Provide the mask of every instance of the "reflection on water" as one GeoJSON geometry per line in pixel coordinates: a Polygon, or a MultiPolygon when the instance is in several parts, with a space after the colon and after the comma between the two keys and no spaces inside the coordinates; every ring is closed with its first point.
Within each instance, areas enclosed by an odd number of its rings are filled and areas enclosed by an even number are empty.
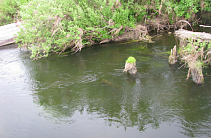
{"type": "MultiPolygon", "coordinates": [[[[84,49],[80,52],[73,55],[68,55],[59,57],[55,54],[48,58],[35,61],[31,61],[28,57],[28,51],[19,51],[17,48],[0,50],[0,76],[1,80],[0,89],[5,90],[0,92],[1,104],[0,119],[1,124],[0,127],[0,136],[7,137],[26,137],[30,135],[30,137],[70,137],[68,136],[77,137],[134,137],[211,137],[211,98],[210,87],[211,79],[209,75],[205,76],[205,84],[201,86],[195,86],[190,80],[185,82],[187,69],[178,69],[181,65],[169,66],[167,56],[162,53],[170,50],[175,44],[174,37],[165,37],[153,44],[148,44],[139,42],[131,43],[123,43],[105,44],[84,49]],[[125,60],[132,55],[137,59],[137,64],[138,74],[135,76],[130,76],[122,73],[125,60]],[[9,121],[15,114],[16,118],[10,120],[16,123],[10,122],[7,124],[4,120],[9,121]],[[11,107],[17,103],[18,109],[11,107]],[[6,109],[11,108],[11,110],[6,109]]],[[[206,69],[204,73],[211,74],[210,69],[206,69]]]]}

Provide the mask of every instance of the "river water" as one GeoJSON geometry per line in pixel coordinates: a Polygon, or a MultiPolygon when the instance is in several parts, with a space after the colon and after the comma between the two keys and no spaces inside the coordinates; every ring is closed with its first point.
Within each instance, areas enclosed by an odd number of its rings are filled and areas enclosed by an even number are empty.
{"type": "Polygon", "coordinates": [[[204,138],[211,137],[211,73],[210,68],[204,69],[205,84],[197,86],[190,79],[186,82],[186,77],[188,69],[184,68],[178,69],[182,64],[178,64],[174,66],[169,66],[166,52],[170,50],[176,43],[173,36],[164,35],[154,43],[132,42],[111,43],[89,47],[73,55],[66,53],[60,56],[54,54],[47,58],[33,61],[29,58],[30,54],[27,50],[21,50],[15,45],[0,48],[0,138],[80,138],[152,138],[176,138],[199,137],[204,138]],[[134,56],[137,60],[137,66],[138,74],[135,76],[130,76],[122,72],[125,61],[130,56],[134,56]]]}

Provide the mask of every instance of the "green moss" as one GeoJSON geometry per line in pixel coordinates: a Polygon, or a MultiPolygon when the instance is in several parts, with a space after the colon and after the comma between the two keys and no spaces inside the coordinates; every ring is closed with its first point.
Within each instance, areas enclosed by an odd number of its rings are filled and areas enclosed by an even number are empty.
{"type": "Polygon", "coordinates": [[[128,57],[128,59],[126,61],[126,63],[136,63],[136,59],[133,57],[132,56],[128,57]]]}

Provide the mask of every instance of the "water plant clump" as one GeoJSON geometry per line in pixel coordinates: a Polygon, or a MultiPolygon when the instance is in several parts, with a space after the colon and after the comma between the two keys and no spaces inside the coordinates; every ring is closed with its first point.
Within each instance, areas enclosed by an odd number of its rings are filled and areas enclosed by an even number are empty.
{"type": "Polygon", "coordinates": [[[126,63],[136,64],[136,59],[133,57],[132,56],[128,57],[128,59],[126,61],[126,63]]]}
{"type": "Polygon", "coordinates": [[[128,73],[132,75],[137,73],[136,64],[136,59],[133,57],[132,56],[128,57],[128,59],[126,61],[125,65],[125,69],[122,71],[128,73]]]}

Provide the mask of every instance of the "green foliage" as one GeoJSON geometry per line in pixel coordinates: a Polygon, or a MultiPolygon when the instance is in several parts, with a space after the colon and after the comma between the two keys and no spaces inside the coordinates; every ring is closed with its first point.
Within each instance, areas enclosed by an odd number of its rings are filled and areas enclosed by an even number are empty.
{"type": "Polygon", "coordinates": [[[195,62],[194,66],[196,67],[194,68],[201,68],[199,67],[205,66],[209,64],[210,64],[211,58],[211,42],[196,40],[192,39],[188,39],[187,44],[186,46],[180,47],[179,51],[180,51],[179,53],[185,57],[182,59],[186,61],[184,62],[195,62]]]}
{"type": "MultiPolygon", "coordinates": [[[[22,18],[24,28],[22,28],[17,38],[18,42],[22,42],[20,46],[27,46],[32,52],[31,58],[36,59],[48,56],[49,53],[55,51],[62,51],[69,47],[73,48],[73,50],[79,50],[82,48],[77,45],[82,42],[81,46],[85,44],[83,43],[99,42],[105,39],[110,39],[112,36],[112,29],[122,27],[120,26],[127,27],[125,26],[133,27],[136,21],[130,14],[128,8],[124,7],[119,4],[114,0],[110,0],[109,3],[103,0],[87,1],[89,0],[80,0],[76,2],[73,0],[33,0],[27,5],[23,5],[20,14],[22,18]],[[79,30],[83,30],[83,34],[79,30]]],[[[121,31],[116,34],[117,36],[121,31]]]]}
{"type": "Polygon", "coordinates": [[[202,68],[208,66],[206,65],[210,65],[211,57],[211,52],[210,45],[211,47],[211,42],[207,41],[203,41],[199,39],[198,40],[194,39],[189,39],[179,42],[182,44],[183,42],[183,46],[181,47],[180,45],[179,55],[181,56],[181,60],[186,62],[185,63],[184,65],[186,65],[187,64],[189,68],[187,79],[189,78],[191,72],[191,75],[195,83],[200,84],[204,83],[204,79],[202,71],[202,68]]]}
{"type": "Polygon", "coordinates": [[[169,16],[169,22],[173,24],[178,17],[184,18],[187,20],[192,19],[196,13],[203,10],[207,11],[211,11],[211,0],[203,0],[205,1],[197,0],[150,0],[152,1],[146,0],[120,0],[123,2],[128,6],[131,14],[139,21],[143,21],[146,19],[152,19],[158,16],[163,16],[164,18],[166,14],[167,15],[169,16]]]}
{"type": "Polygon", "coordinates": [[[28,2],[28,0],[0,0],[0,26],[8,24],[14,22],[15,18],[18,18],[16,17],[20,8],[20,5],[24,5],[23,4],[28,2]]]}
{"type": "Polygon", "coordinates": [[[43,0],[2,0],[0,3],[0,21],[1,25],[13,22],[13,20],[19,16],[23,22],[23,27],[19,33],[17,38],[17,42],[22,42],[19,47],[26,46],[31,50],[32,54],[31,58],[36,59],[47,56],[51,52],[56,52],[63,51],[67,48],[71,48],[75,51],[80,50],[83,46],[101,42],[102,40],[109,39],[124,33],[125,28],[132,27],[134,28],[137,22],[145,22],[147,25],[147,20],[154,20],[153,24],[157,24],[155,18],[160,17],[165,20],[165,24],[174,24],[179,18],[188,20],[194,18],[194,14],[201,10],[210,11],[211,7],[211,3],[210,0],[204,0],[203,3],[199,0],[108,0],[43,0]]]}
{"type": "Polygon", "coordinates": [[[141,3],[134,1],[136,0],[132,0],[124,1],[122,0],[122,4],[126,7],[127,7],[129,11],[129,15],[134,17],[137,21],[143,21],[143,20],[147,14],[147,9],[144,4],[145,3],[141,3]]]}
{"type": "Polygon", "coordinates": [[[136,63],[136,59],[133,57],[132,56],[128,57],[128,59],[126,61],[126,63],[132,63],[130,64],[135,63],[136,63]]]}
{"type": "Polygon", "coordinates": [[[0,25],[3,25],[13,22],[14,16],[15,15],[17,10],[18,10],[17,8],[18,6],[15,0],[3,0],[5,1],[0,1],[0,25]]]}
{"type": "Polygon", "coordinates": [[[211,0],[204,0],[204,10],[207,11],[211,12],[211,0]]]}
{"type": "Polygon", "coordinates": [[[195,13],[197,13],[200,7],[200,3],[199,5],[200,1],[198,0],[182,0],[178,3],[177,3],[174,9],[175,12],[178,17],[180,17],[184,16],[186,18],[184,19],[188,19],[192,17],[190,16],[193,15],[195,13]]]}

